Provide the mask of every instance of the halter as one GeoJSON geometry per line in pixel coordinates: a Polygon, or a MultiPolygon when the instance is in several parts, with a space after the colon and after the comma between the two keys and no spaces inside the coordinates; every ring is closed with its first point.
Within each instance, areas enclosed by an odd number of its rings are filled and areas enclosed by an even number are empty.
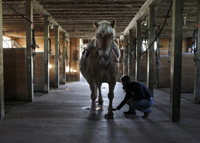
{"type": "MultiPolygon", "coordinates": [[[[105,47],[99,47],[98,49],[97,47],[94,53],[98,55],[99,56],[97,51],[104,48],[105,47]]],[[[109,58],[113,48],[113,45],[110,51],[107,47],[106,49],[109,53],[109,58]]]]}

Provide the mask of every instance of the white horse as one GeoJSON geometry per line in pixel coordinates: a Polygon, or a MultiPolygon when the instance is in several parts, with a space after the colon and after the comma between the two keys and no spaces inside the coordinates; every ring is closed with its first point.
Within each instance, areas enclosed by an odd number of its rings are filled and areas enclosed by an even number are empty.
{"type": "Polygon", "coordinates": [[[116,84],[116,80],[118,73],[118,65],[116,61],[117,61],[120,56],[119,48],[118,47],[114,41],[115,32],[114,28],[116,23],[114,19],[112,22],[103,21],[99,23],[95,22],[93,23],[97,30],[96,33],[96,38],[91,41],[88,45],[86,50],[83,52],[80,63],[80,70],[82,74],[87,81],[90,86],[91,94],[91,99],[92,101],[90,114],[89,118],[92,120],[96,120],[100,118],[98,117],[97,113],[96,108],[97,88],[98,88],[99,92],[99,97],[98,101],[99,105],[103,105],[103,101],[101,91],[101,86],[103,82],[105,82],[109,84],[109,91],[108,95],[109,101],[108,113],[106,115],[105,113],[105,118],[109,119],[113,119],[112,105],[112,101],[114,97],[114,89],[116,84]]]}

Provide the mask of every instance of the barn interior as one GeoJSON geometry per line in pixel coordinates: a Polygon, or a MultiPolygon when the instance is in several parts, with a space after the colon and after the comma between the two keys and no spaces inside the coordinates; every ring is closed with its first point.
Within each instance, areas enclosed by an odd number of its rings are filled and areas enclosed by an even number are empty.
{"type": "Polygon", "coordinates": [[[200,120],[199,108],[200,100],[200,50],[198,50],[200,46],[200,29],[198,29],[200,21],[200,0],[105,0],[82,0],[0,0],[0,34],[2,37],[0,40],[0,113],[1,117],[0,124],[0,142],[4,143],[17,142],[15,143],[28,142],[32,143],[59,142],[63,143],[68,142],[85,142],[92,143],[97,141],[102,143],[119,142],[129,143],[130,142],[190,142],[195,143],[199,142],[200,120]],[[94,21],[99,22],[103,20],[110,21],[116,20],[115,35],[114,40],[120,49],[121,56],[118,60],[119,67],[116,86],[114,92],[115,96],[113,102],[113,107],[116,107],[123,99],[125,94],[122,89],[122,85],[120,79],[122,75],[129,75],[132,80],[144,83],[152,93],[154,98],[154,104],[149,118],[145,119],[141,118],[143,114],[140,112],[133,116],[124,116],[123,112],[128,110],[128,106],[124,106],[121,110],[114,112],[114,119],[105,119],[104,115],[107,111],[109,100],[107,96],[109,88],[105,82],[102,87],[102,91],[104,102],[102,107],[97,108],[98,114],[100,118],[96,121],[92,121],[88,119],[91,102],[89,85],[80,72],[80,67],[79,63],[82,53],[92,39],[94,39],[96,30],[93,24],[94,21]]]}

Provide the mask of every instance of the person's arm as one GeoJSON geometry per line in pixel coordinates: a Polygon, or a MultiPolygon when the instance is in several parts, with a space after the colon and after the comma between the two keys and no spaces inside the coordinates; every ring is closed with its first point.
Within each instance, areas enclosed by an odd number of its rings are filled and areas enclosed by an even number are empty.
{"type": "Polygon", "coordinates": [[[128,95],[126,95],[123,101],[115,108],[113,108],[113,111],[119,110],[125,105],[129,98],[126,96],[128,95]]]}

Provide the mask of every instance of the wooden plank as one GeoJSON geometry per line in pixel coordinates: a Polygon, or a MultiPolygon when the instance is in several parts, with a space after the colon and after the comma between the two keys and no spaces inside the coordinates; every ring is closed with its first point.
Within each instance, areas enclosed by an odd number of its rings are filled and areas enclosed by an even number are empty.
{"type": "Polygon", "coordinates": [[[57,26],[55,26],[55,57],[54,62],[55,62],[54,66],[55,74],[55,87],[58,88],[59,86],[59,27],[57,26]]]}
{"type": "Polygon", "coordinates": [[[4,74],[4,82],[5,100],[20,100],[25,101],[26,99],[25,73],[25,53],[26,49],[25,48],[23,49],[4,49],[4,74]],[[22,60],[18,60],[19,57],[22,60]]]}
{"type": "Polygon", "coordinates": [[[43,76],[44,74],[44,70],[43,72],[44,67],[43,60],[44,62],[43,58],[44,60],[44,53],[36,53],[34,65],[34,91],[41,91],[39,92],[43,91],[44,80],[43,76]]]}
{"type": "Polygon", "coordinates": [[[43,88],[44,92],[49,92],[50,85],[49,80],[49,18],[50,17],[46,16],[44,18],[44,59],[42,60],[44,65],[43,64],[44,70],[43,74],[44,80],[44,84],[43,88]]]}
{"type": "Polygon", "coordinates": [[[154,6],[150,6],[149,9],[149,16],[148,20],[149,26],[149,38],[148,45],[152,44],[148,51],[147,66],[147,86],[150,91],[152,94],[153,96],[154,80],[154,46],[153,42],[155,38],[154,28],[155,20],[155,8],[154,6]]]}
{"type": "Polygon", "coordinates": [[[128,75],[128,47],[127,43],[128,39],[127,38],[129,37],[126,36],[123,42],[124,46],[124,50],[123,55],[124,53],[123,58],[124,62],[123,63],[123,73],[124,75],[128,75]]]}
{"type": "Polygon", "coordinates": [[[134,70],[133,66],[134,62],[133,63],[133,58],[131,49],[133,49],[133,30],[130,30],[129,33],[129,40],[128,44],[129,42],[128,51],[128,64],[129,62],[128,69],[128,74],[133,81],[134,79],[134,72],[133,68],[134,70]]]}
{"type": "MultiPolygon", "coordinates": [[[[34,94],[33,79],[33,53],[31,45],[32,45],[32,27],[30,22],[28,21],[26,21],[26,50],[27,48],[26,53],[26,84],[27,88],[26,86],[27,92],[27,101],[28,101],[32,102],[34,98],[34,94]]],[[[26,18],[30,20],[31,21],[33,21],[33,1],[31,0],[26,0],[26,18]]]]}
{"type": "Polygon", "coordinates": [[[62,59],[61,64],[62,62],[62,70],[61,68],[62,74],[61,79],[61,83],[64,84],[66,83],[66,56],[65,58],[66,50],[66,39],[65,41],[66,38],[65,33],[63,33],[62,38],[62,59]]]}
{"type": "Polygon", "coordinates": [[[3,65],[4,67],[3,56],[3,43],[2,39],[3,33],[2,34],[3,28],[2,30],[3,25],[2,20],[3,22],[2,17],[2,0],[0,0],[0,38],[1,36],[0,41],[0,119],[3,119],[5,114],[4,103],[4,69],[3,65]]]}
{"type": "Polygon", "coordinates": [[[172,29],[172,52],[171,59],[170,86],[170,119],[175,122],[179,122],[180,120],[180,105],[181,87],[181,76],[182,50],[182,35],[183,17],[183,1],[181,0],[173,0],[173,6],[172,29]]]}
{"type": "MultiPolygon", "coordinates": [[[[198,40],[197,47],[198,47],[197,50],[195,59],[196,63],[195,72],[195,76],[194,89],[195,87],[194,92],[194,101],[198,103],[200,102],[200,29],[198,26],[198,38],[197,42],[198,40]]],[[[198,0],[198,9],[197,13],[198,23],[200,23],[200,0],[198,0]]]]}

